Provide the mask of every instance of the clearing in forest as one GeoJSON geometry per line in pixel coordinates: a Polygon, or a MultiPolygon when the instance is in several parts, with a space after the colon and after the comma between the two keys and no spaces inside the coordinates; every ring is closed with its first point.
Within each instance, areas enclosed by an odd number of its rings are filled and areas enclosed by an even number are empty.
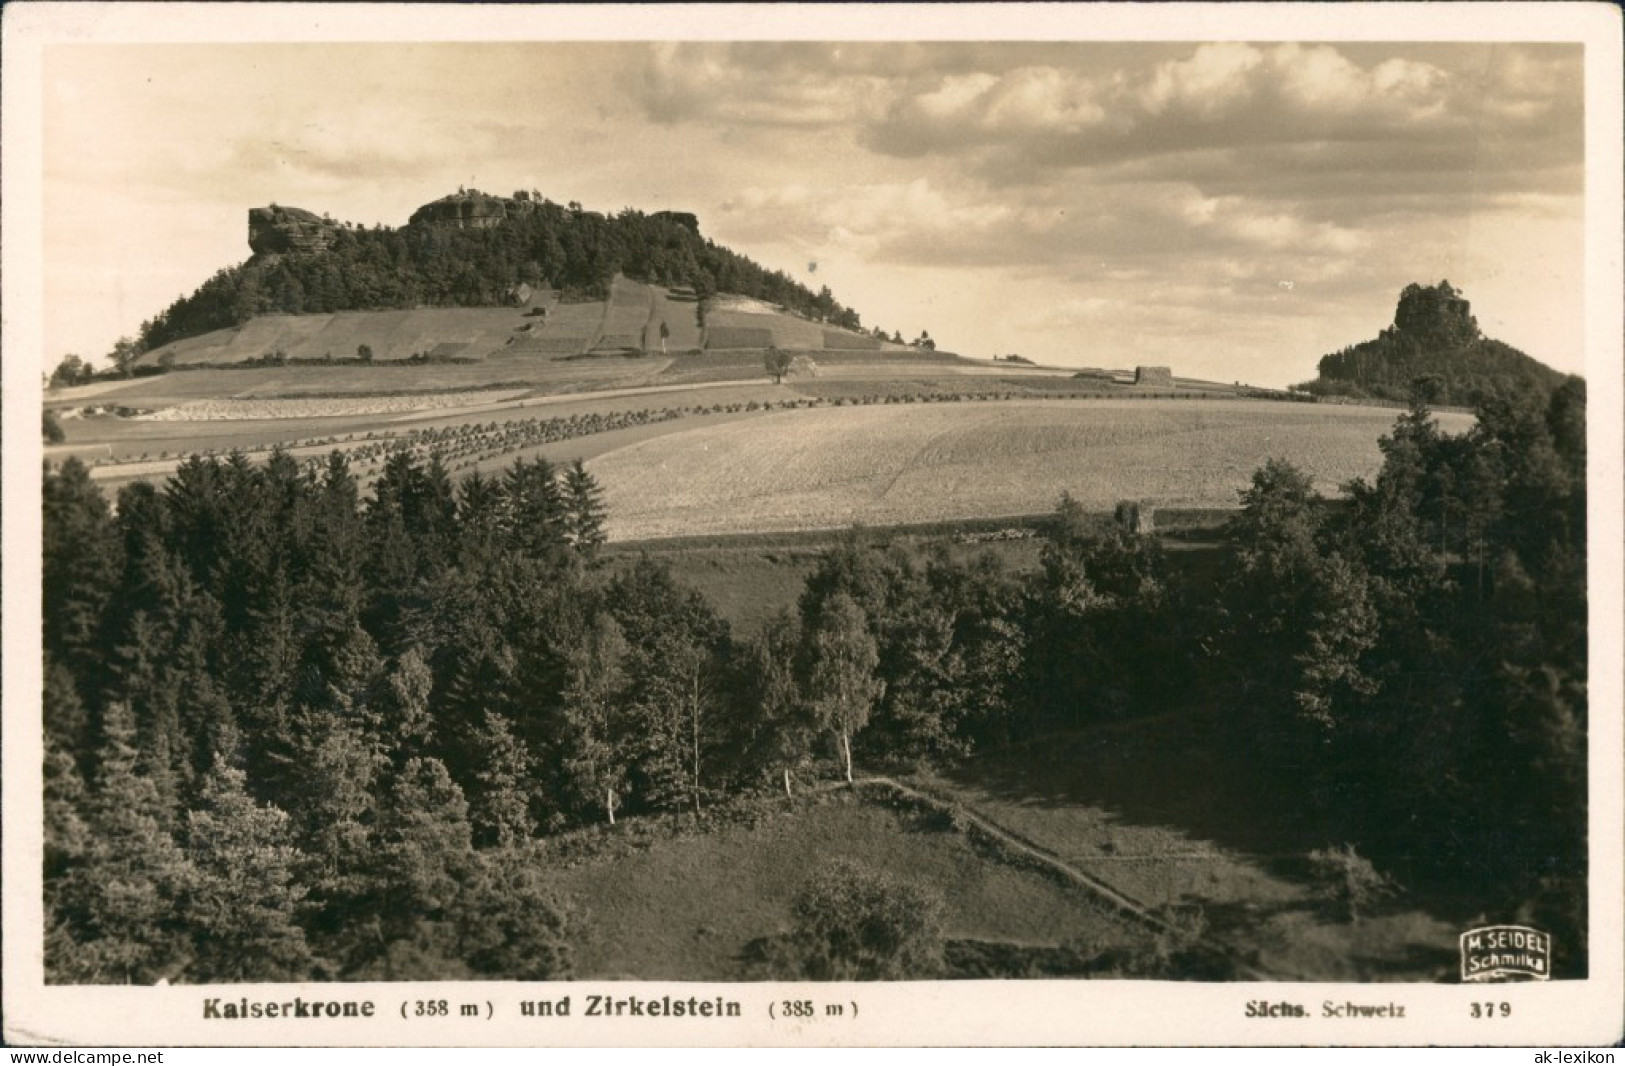
{"type": "Polygon", "coordinates": [[[796,809],[766,813],[755,821],[632,844],[606,838],[598,854],[558,873],[555,884],[581,907],[585,921],[574,943],[577,978],[635,978],[645,980],[736,980],[748,978],[748,946],[789,929],[791,902],[815,871],[840,858],[940,893],[946,905],[944,934],[949,939],[1031,946],[1083,943],[1096,950],[1143,951],[1149,938],[1146,930],[1106,908],[1082,890],[1028,868],[1019,868],[984,855],[952,828],[844,791],[799,802],[796,809]]]}
{"type": "Polygon", "coordinates": [[[1449,980],[1457,963],[1455,934],[1472,915],[1444,913],[1449,906],[1426,894],[1399,897],[1354,923],[1326,898],[1336,887],[1316,878],[1308,861],[1309,851],[1340,843],[1326,840],[1307,811],[1279,804],[1280,789],[1259,784],[1269,769],[1246,764],[1248,746],[1235,744],[1225,713],[1172,714],[1105,725],[973,759],[955,770],[915,782],[935,797],[962,805],[1030,845],[1151,909],[1196,914],[1210,939],[1253,956],[1262,971],[1296,980],[1449,980]]]}

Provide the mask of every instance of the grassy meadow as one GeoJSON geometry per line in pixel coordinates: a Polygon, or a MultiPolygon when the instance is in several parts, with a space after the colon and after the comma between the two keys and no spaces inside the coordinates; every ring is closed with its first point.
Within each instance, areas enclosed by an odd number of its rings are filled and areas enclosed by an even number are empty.
{"type": "Polygon", "coordinates": [[[1148,949],[1149,932],[1107,909],[1082,890],[980,851],[951,827],[876,799],[842,790],[796,801],[762,801],[760,815],[700,832],[685,832],[686,815],[644,829],[644,839],[605,835],[589,857],[576,860],[555,879],[563,896],[578,902],[586,920],[575,941],[577,977],[658,980],[732,980],[770,977],[751,968],[751,945],[788,929],[791,901],[820,863],[842,858],[940,892],[946,905],[945,938],[1032,948],[1077,943],[1096,951],[1142,952],[1148,949]]]}

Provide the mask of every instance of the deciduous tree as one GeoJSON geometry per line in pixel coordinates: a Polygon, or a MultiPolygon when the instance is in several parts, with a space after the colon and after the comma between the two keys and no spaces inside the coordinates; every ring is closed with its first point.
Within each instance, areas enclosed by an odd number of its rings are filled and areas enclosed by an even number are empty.
{"type": "Polygon", "coordinates": [[[824,727],[833,731],[838,739],[846,777],[849,784],[853,779],[851,737],[866,725],[873,705],[885,688],[874,675],[879,659],[875,644],[862,609],[845,593],[837,593],[824,603],[811,636],[808,694],[815,714],[824,727]]]}

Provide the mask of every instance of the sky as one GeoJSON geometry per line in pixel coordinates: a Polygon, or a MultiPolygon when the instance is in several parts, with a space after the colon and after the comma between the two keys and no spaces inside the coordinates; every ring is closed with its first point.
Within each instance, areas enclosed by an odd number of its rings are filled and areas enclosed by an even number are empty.
{"type": "Polygon", "coordinates": [[[69,351],[93,359],[218,270],[248,258],[246,211],[275,201],[362,224],[403,225],[415,207],[465,186],[503,194],[522,188],[598,210],[693,211],[705,236],[856,307],[865,322],[977,358],[1013,353],[1061,366],[1170,365],[1178,375],[1277,386],[1312,379],[1319,356],[1377,335],[1406,283],[1448,280],[1466,293],[1483,331],[1567,372],[1583,369],[1583,49],[1569,44],[693,42],[51,45],[45,51],[43,108],[45,359],[51,366],[69,351]]]}

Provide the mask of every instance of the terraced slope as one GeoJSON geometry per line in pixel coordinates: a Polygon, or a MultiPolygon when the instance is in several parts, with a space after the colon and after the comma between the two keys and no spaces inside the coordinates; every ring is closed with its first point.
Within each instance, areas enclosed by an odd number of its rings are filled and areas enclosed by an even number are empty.
{"type": "Polygon", "coordinates": [[[711,350],[760,349],[770,346],[801,351],[854,351],[907,350],[869,335],[833,327],[789,314],[763,301],[728,295],[719,295],[709,302],[706,313],[705,348],[711,350]]]}
{"type": "Polygon", "coordinates": [[[653,315],[654,303],[662,297],[655,287],[617,275],[612,281],[611,293],[603,319],[600,337],[593,346],[593,350],[608,352],[638,351],[643,349],[647,327],[653,315]]]}
{"type": "Polygon", "coordinates": [[[513,354],[549,357],[584,353],[597,343],[602,333],[606,304],[601,302],[560,303],[556,300],[546,305],[548,313],[545,318],[527,317],[521,324],[522,328],[513,337],[506,349],[513,354]]]}
{"type": "Polygon", "coordinates": [[[263,315],[239,327],[181,340],[146,353],[139,363],[154,366],[167,359],[177,366],[236,363],[268,358],[279,351],[292,360],[355,359],[360,345],[370,346],[375,361],[403,361],[417,354],[479,359],[505,347],[517,328],[525,323],[521,310],[509,308],[428,308],[404,311],[350,312],[309,315],[263,315]]]}
{"type": "Polygon", "coordinates": [[[644,345],[646,351],[657,352],[662,351],[661,324],[666,325],[665,351],[674,353],[700,350],[703,340],[698,321],[698,300],[691,294],[665,289],[657,289],[658,297],[654,300],[649,322],[645,332],[644,345]]]}

